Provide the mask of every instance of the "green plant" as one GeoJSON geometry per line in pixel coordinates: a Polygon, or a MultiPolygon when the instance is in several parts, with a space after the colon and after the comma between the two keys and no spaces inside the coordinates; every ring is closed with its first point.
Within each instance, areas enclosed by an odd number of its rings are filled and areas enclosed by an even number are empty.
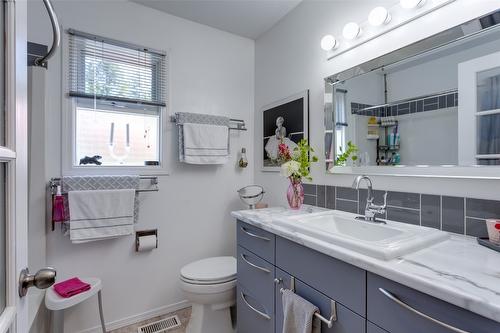
{"type": "Polygon", "coordinates": [[[288,161],[282,164],[281,169],[282,169],[281,174],[289,179],[293,182],[297,182],[302,180],[302,178],[306,179],[311,181],[310,170],[311,163],[319,161],[318,160],[317,156],[313,155],[314,149],[311,147],[306,139],[302,139],[293,150],[293,153],[289,155],[288,161]]]}
{"type": "Polygon", "coordinates": [[[356,161],[358,156],[354,154],[359,150],[357,146],[350,141],[348,141],[347,146],[346,152],[342,152],[342,148],[341,146],[340,148],[341,154],[339,155],[338,156],[335,162],[335,166],[344,166],[350,157],[352,161],[356,161]]]}

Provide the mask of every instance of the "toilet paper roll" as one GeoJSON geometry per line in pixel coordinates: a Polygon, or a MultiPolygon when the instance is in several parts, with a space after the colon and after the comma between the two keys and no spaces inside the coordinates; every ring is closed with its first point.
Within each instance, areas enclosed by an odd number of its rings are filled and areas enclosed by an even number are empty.
{"type": "Polygon", "coordinates": [[[142,236],[138,238],[139,243],[138,248],[138,252],[150,251],[151,250],[156,248],[157,242],[157,236],[155,235],[150,235],[146,236],[142,236]]]}

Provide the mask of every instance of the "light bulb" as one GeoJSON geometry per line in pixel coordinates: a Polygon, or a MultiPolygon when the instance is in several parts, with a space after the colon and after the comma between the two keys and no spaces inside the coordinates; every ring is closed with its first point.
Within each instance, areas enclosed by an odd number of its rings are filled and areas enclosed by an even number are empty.
{"type": "Polygon", "coordinates": [[[329,51],[333,49],[338,45],[337,41],[334,36],[330,35],[325,35],[321,40],[321,48],[326,51],[329,51]]]}
{"type": "Polygon", "coordinates": [[[356,38],[360,35],[361,31],[361,30],[360,26],[356,23],[354,22],[350,22],[345,25],[343,31],[343,36],[348,40],[352,40],[356,38]]]}
{"type": "Polygon", "coordinates": [[[368,22],[369,20],[370,25],[375,26],[381,26],[381,25],[389,23],[391,19],[391,16],[389,12],[386,8],[382,7],[375,7],[370,13],[368,17],[368,22]]]}
{"type": "Polygon", "coordinates": [[[421,7],[425,4],[426,0],[400,0],[400,3],[403,8],[408,9],[415,9],[413,8],[421,7]]]}

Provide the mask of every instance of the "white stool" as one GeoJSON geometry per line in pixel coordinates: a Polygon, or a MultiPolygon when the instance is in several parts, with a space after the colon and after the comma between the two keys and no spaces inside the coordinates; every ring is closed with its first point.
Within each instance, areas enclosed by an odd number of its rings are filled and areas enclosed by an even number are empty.
{"type": "Polygon", "coordinates": [[[102,300],[101,291],[102,287],[101,280],[97,278],[82,278],[81,280],[91,285],[90,290],[68,298],[64,298],[57,294],[52,286],[46,290],[45,299],[46,308],[52,311],[51,316],[51,333],[64,333],[64,310],[80,303],[95,295],[97,292],[98,298],[98,302],[101,325],[103,333],[106,333],[105,325],[102,307],[102,300]]]}

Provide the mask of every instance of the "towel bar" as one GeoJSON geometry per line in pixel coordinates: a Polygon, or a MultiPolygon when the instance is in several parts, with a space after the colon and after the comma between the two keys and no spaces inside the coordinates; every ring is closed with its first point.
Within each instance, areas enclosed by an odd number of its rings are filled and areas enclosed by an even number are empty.
{"type": "MultiPolygon", "coordinates": [[[[333,323],[337,321],[337,316],[336,303],[335,301],[330,299],[331,305],[331,311],[330,318],[328,319],[324,317],[318,312],[314,313],[314,316],[324,323],[329,327],[327,328],[332,328],[333,324],[333,323]]],[[[291,276],[290,287],[289,291],[290,290],[295,293],[295,278],[291,276]]],[[[279,284],[283,281],[280,279],[275,279],[275,283],[279,284]]],[[[285,289],[281,287],[280,292],[283,293],[285,289]]]]}
{"type": "MultiPolygon", "coordinates": [[[[235,119],[231,118],[228,120],[232,123],[235,123],[236,127],[229,127],[229,130],[238,130],[247,131],[246,124],[245,126],[245,121],[240,119],[235,119]]],[[[171,122],[175,123],[178,125],[179,125],[177,122],[178,119],[176,115],[172,115],[170,118],[171,122]]]]}
{"type": "MultiPolygon", "coordinates": [[[[150,180],[152,188],[144,189],[136,189],[136,192],[155,192],[159,191],[158,182],[158,177],[154,176],[140,176],[139,178],[142,180],[150,180]]],[[[60,178],[52,178],[49,182],[49,189],[52,195],[56,195],[57,187],[63,184],[60,182],[63,180],[60,178]]]]}

